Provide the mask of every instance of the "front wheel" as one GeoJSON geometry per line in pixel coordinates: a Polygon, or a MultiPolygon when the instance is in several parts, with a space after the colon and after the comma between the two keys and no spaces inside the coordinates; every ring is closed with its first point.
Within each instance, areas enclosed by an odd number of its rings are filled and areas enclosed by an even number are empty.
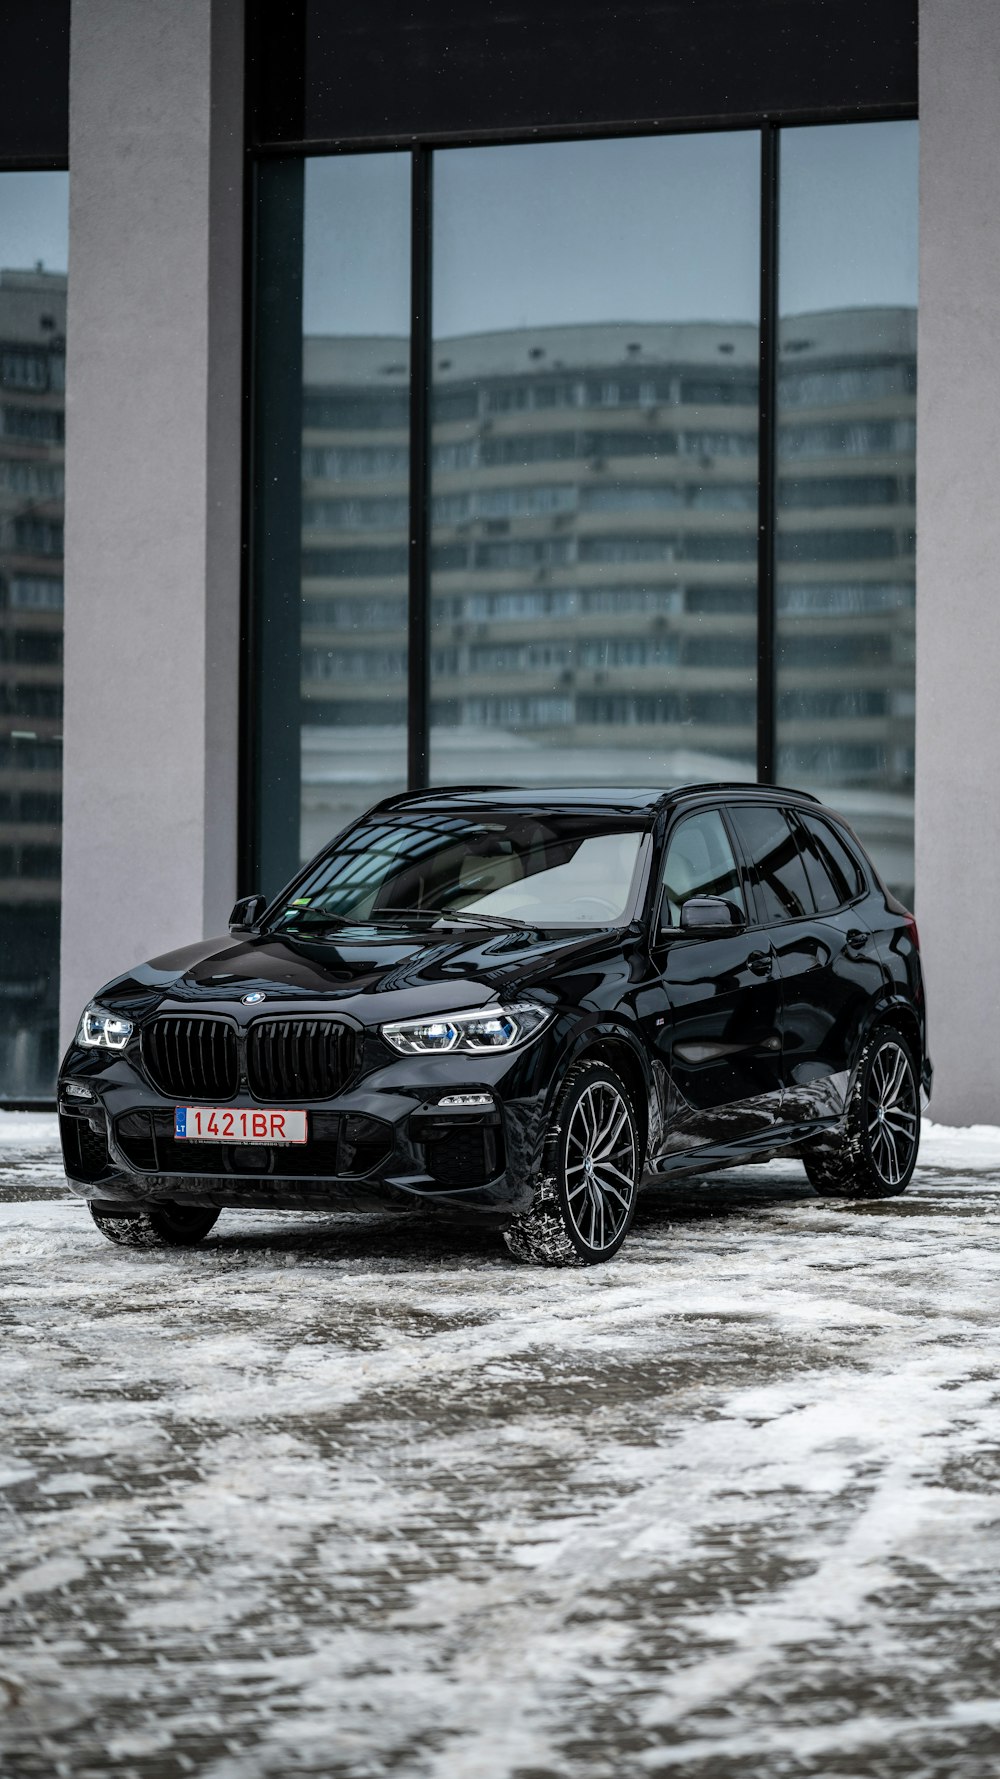
{"type": "Polygon", "coordinates": [[[93,1205],[89,1206],[94,1223],[104,1236],[117,1245],[141,1249],[184,1247],[196,1245],[209,1233],[219,1217],[218,1209],[200,1206],[184,1206],[174,1203],[160,1203],[119,1216],[98,1212],[93,1205]]]}
{"type": "Polygon", "coordinates": [[[626,1086],[613,1070],[598,1062],[584,1062],[571,1069],[557,1101],[532,1202],[504,1231],[505,1244],[516,1259],[532,1264],[557,1266],[597,1264],[612,1257],[622,1245],[635,1213],[641,1169],[638,1121],[626,1086]]]}
{"type": "Polygon", "coordinates": [[[917,1158],[920,1134],[920,1111],[917,1067],[909,1044],[894,1027],[875,1027],[865,1044],[850,1087],[843,1124],[836,1139],[812,1146],[804,1156],[807,1177],[820,1195],[854,1198],[889,1197],[903,1192],[910,1181],[917,1158]]]}

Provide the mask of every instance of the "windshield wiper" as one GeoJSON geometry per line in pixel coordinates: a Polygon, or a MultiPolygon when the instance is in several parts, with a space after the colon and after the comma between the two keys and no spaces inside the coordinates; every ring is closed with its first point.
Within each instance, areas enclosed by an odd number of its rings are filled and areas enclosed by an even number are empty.
{"type": "Polygon", "coordinates": [[[373,910],[370,919],[375,920],[383,914],[397,917],[422,918],[426,916],[430,922],[441,920],[451,925],[477,925],[505,930],[526,929],[532,924],[514,918],[476,911],[452,910],[448,911],[435,908],[400,908],[388,906],[373,910]]]}
{"type": "Polygon", "coordinates": [[[330,913],[317,913],[311,920],[307,910],[289,911],[281,919],[289,923],[278,925],[276,929],[277,933],[299,930],[309,933],[314,933],[328,928],[339,929],[358,924],[343,916],[330,913]]]}

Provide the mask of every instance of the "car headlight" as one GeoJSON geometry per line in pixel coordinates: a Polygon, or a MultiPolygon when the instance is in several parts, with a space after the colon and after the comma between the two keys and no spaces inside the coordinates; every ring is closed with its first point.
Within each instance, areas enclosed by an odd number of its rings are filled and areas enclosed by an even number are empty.
{"type": "Polygon", "coordinates": [[[455,1052],[482,1054],[512,1050],[537,1035],[552,1017],[550,1011],[533,1003],[518,1003],[402,1021],[381,1026],[381,1034],[392,1047],[403,1054],[414,1055],[455,1052]]]}
{"type": "Polygon", "coordinates": [[[81,1019],[76,1038],[78,1044],[85,1047],[102,1047],[118,1051],[124,1049],[133,1033],[133,1022],[93,1004],[86,1008],[81,1019]]]}

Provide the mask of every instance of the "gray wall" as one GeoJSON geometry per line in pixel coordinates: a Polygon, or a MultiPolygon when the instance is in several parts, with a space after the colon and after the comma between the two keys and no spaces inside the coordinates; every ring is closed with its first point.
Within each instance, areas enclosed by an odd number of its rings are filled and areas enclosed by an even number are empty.
{"type": "Polygon", "coordinates": [[[224,928],[236,885],[240,520],[242,138],[242,8],[236,0],[73,0],[70,114],[70,302],[67,377],[66,619],[62,1021],[65,1039],[86,1000],[101,982],[145,957],[224,928]]]}
{"type": "Polygon", "coordinates": [[[997,0],[920,0],[921,144],[918,443],[916,908],[928,983],[930,1048],[936,1069],[932,1116],[947,1123],[1000,1122],[1000,923],[997,918],[1000,851],[1000,209],[1000,6],[997,0]]]}

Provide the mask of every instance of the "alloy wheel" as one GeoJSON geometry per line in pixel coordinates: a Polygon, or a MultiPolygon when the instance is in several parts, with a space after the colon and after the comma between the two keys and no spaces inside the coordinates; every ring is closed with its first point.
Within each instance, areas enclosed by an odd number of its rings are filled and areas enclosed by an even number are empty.
{"type": "Polygon", "coordinates": [[[867,1100],[867,1135],[873,1163],[881,1178],[889,1185],[898,1185],[906,1175],[915,1152],[919,1131],[919,1113],[915,1080],[910,1059],[900,1045],[889,1041],[880,1046],[872,1060],[867,1100]]]}
{"type": "Polygon", "coordinates": [[[582,1244],[596,1252],[613,1246],[629,1218],[637,1188],[638,1158],[634,1126],[628,1103],[609,1081],[597,1081],[586,1089],[574,1107],[567,1132],[565,1156],[565,1186],[568,1215],[582,1244]]]}

